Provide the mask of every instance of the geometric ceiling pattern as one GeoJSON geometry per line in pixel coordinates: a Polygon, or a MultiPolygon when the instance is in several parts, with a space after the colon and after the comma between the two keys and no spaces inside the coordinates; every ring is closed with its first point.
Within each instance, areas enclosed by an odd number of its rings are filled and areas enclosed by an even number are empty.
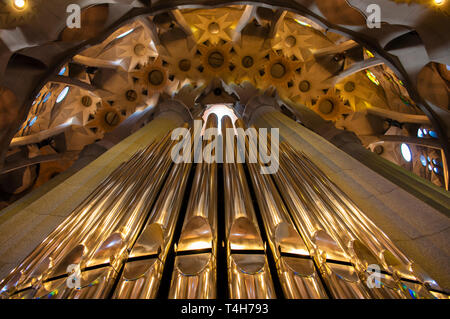
{"type": "MultiPolygon", "coordinates": [[[[155,96],[162,93],[173,94],[187,83],[196,86],[207,85],[212,79],[218,77],[228,83],[239,84],[247,80],[259,89],[276,88],[280,97],[290,102],[306,105],[328,120],[337,121],[346,112],[354,112],[371,105],[411,114],[420,113],[407,96],[406,89],[402,88],[402,94],[389,93],[389,100],[384,89],[394,90],[381,84],[379,77],[385,74],[396,81],[397,91],[400,81],[385,67],[381,67],[377,77],[372,71],[368,76],[366,71],[357,72],[339,83],[333,84],[333,68],[343,63],[339,61],[319,61],[315,53],[337,45],[347,39],[318,31],[296,15],[288,13],[279,24],[274,35],[270,36],[269,26],[260,24],[264,19],[256,19],[236,37],[236,27],[243,14],[241,6],[216,9],[181,11],[189,30],[184,30],[179,25],[157,21],[159,29],[159,37],[156,42],[146,24],[139,21],[123,27],[102,43],[85,51],[73,58],[74,62],[88,67],[78,77],[90,84],[97,79],[96,90],[88,91],[71,86],[64,99],[56,104],[57,98],[67,86],[50,82],[41,91],[42,96],[51,92],[51,97],[30,112],[28,122],[37,116],[35,122],[25,130],[19,130],[17,137],[62,124],[71,118],[79,125],[91,127],[97,138],[101,138],[111,125],[115,126],[138,109],[149,105],[150,100],[156,101],[155,96]],[[87,72],[105,68],[115,71],[98,81],[98,76],[87,72]],[[324,107],[320,108],[317,101],[324,101],[334,110],[330,113],[324,107]],[[104,113],[115,120],[110,123],[104,119],[104,113]],[[344,102],[347,108],[340,107],[344,102]]],[[[350,56],[345,63],[350,66],[352,61],[350,56]]]]}
{"type": "MultiPolygon", "coordinates": [[[[200,94],[217,77],[229,85],[239,85],[248,81],[256,88],[262,90],[274,88],[281,100],[292,106],[305,105],[326,120],[337,123],[352,121],[372,109],[404,114],[423,115],[410,97],[404,85],[394,72],[384,65],[358,68],[344,77],[339,76],[359,64],[370,63],[375,57],[369,51],[343,36],[324,30],[306,18],[288,11],[279,17],[274,10],[264,9],[249,15],[245,6],[238,5],[213,9],[184,9],[170,15],[165,13],[152,17],[142,17],[116,30],[102,42],[74,56],[60,72],[58,80],[45,84],[36,99],[26,120],[16,134],[16,138],[32,135],[44,131],[67,126],[65,138],[69,150],[80,151],[87,145],[101,139],[136,111],[141,111],[156,104],[161,93],[173,96],[188,86],[200,94]]],[[[357,134],[365,129],[356,119],[353,124],[345,126],[357,134]]],[[[366,119],[364,125],[371,125],[366,119]]]]}

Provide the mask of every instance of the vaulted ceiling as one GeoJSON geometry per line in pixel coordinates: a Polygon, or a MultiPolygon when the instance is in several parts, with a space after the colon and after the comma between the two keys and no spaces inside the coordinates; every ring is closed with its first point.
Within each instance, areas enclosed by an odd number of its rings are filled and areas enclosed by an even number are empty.
{"type": "MultiPolygon", "coordinates": [[[[238,96],[243,86],[250,85],[261,92],[273,89],[281,104],[292,114],[305,106],[340,129],[354,132],[364,146],[397,164],[405,167],[441,186],[445,185],[442,174],[437,173],[448,156],[450,125],[449,98],[449,66],[448,2],[438,6],[429,1],[344,1],[312,0],[252,2],[235,4],[231,1],[147,1],[115,0],[103,1],[27,0],[25,10],[19,10],[6,1],[0,8],[0,167],[11,169],[17,161],[48,156],[59,157],[54,168],[45,173],[48,179],[69,167],[84,147],[101,139],[132,115],[155,106],[162,95],[181,99],[194,113],[199,107],[199,98],[211,84],[218,79],[238,96]],[[67,6],[76,1],[82,8],[81,29],[71,29],[66,26],[67,6]],[[381,7],[382,29],[367,28],[367,6],[374,2],[381,7]],[[416,155],[412,164],[401,158],[398,146],[407,137],[416,155]],[[417,130],[427,133],[424,141],[417,141],[417,130]]],[[[31,165],[21,171],[14,193],[19,193],[40,178],[31,165]]]]}

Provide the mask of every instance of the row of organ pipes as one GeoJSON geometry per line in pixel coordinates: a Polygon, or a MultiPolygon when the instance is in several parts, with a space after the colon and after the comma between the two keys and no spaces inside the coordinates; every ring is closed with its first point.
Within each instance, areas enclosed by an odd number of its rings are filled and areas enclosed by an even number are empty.
{"type": "MultiPolygon", "coordinates": [[[[223,296],[233,299],[289,298],[294,299],[325,298],[446,298],[438,288],[415,272],[412,261],[400,251],[378,227],[372,223],[347,195],[337,188],[312,161],[285,141],[280,143],[279,170],[274,174],[261,174],[262,162],[173,163],[170,150],[178,143],[169,134],[139,151],[107,177],[41,244],[0,283],[0,297],[5,298],[120,298],[145,299],[149,298],[204,299],[223,296]],[[379,276],[373,277],[373,264],[379,267],[379,276]]],[[[225,129],[246,129],[244,122],[240,118],[234,123],[226,115],[221,121],[222,132],[218,149],[224,157],[242,150],[248,159],[257,147],[248,139],[238,139],[225,134],[225,129]]],[[[218,129],[218,117],[211,113],[204,127],[218,129]]],[[[210,141],[202,140],[203,148],[210,141]]]]}

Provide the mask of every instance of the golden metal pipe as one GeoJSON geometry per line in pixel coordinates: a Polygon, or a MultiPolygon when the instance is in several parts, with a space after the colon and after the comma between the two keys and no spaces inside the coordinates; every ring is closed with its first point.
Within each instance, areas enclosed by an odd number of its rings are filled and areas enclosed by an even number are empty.
{"type": "MultiPolygon", "coordinates": [[[[109,296],[116,280],[118,284],[112,298],[156,298],[166,260],[174,235],[189,174],[191,163],[174,164],[172,170],[171,150],[175,143],[168,134],[158,143],[153,143],[120,165],[26,258],[0,283],[0,297],[23,298],[102,298],[109,296]],[[81,264],[81,290],[67,287],[68,265],[81,264]],[[156,196],[167,174],[167,181],[158,197],[156,196]],[[118,279],[118,270],[123,266],[124,271],[118,279]],[[154,202],[154,208],[147,214],[154,202]]],[[[377,226],[306,156],[284,141],[280,146],[279,171],[272,176],[260,174],[261,161],[247,164],[270,248],[273,254],[284,295],[288,298],[327,298],[321,279],[333,298],[443,298],[443,294],[426,289],[424,277],[413,269],[413,264],[377,226]],[[382,265],[381,287],[369,289],[365,284],[371,275],[370,264],[382,265]]],[[[237,149],[244,150],[248,158],[257,153],[256,145],[247,140],[239,140],[234,146],[234,134],[227,136],[225,131],[233,127],[230,117],[224,117],[222,123],[222,136],[224,143],[214,150],[223,154],[226,244],[230,297],[250,299],[275,298],[274,288],[243,165],[226,161],[227,151],[236,159],[237,149]]],[[[217,204],[217,164],[203,161],[197,165],[181,234],[175,249],[176,257],[169,294],[169,298],[216,298],[217,204]]],[[[217,117],[213,114],[207,119],[206,128],[218,128],[217,117]]],[[[210,142],[205,140],[201,144],[202,150],[210,146],[210,142]]],[[[236,127],[244,128],[242,121],[237,120],[236,127]]]]}
{"type": "Polygon", "coordinates": [[[150,215],[147,225],[138,239],[128,257],[122,276],[112,298],[123,299],[148,299],[156,297],[159,287],[165,262],[172,242],[175,226],[177,222],[192,163],[183,163],[181,164],[175,164],[159,197],[150,215]]]}
{"type": "MultiPolygon", "coordinates": [[[[303,154],[298,154],[290,147],[286,147],[286,153],[290,152],[295,155],[290,159],[299,165],[298,170],[305,180],[307,184],[313,185],[315,190],[327,204],[334,214],[325,216],[337,227],[340,227],[341,231],[351,233],[351,237],[355,237],[362,241],[356,250],[353,244],[355,239],[347,246],[351,247],[350,252],[353,256],[352,262],[361,270],[363,278],[367,278],[371,272],[366,269],[370,263],[365,258],[389,270],[394,273],[393,281],[387,278],[386,282],[397,282],[403,291],[403,294],[398,292],[398,288],[388,287],[385,289],[370,289],[369,292],[376,297],[381,297],[385,298],[388,295],[406,297],[410,296],[409,290],[405,288],[405,282],[401,283],[398,280],[403,277],[409,280],[417,280],[419,279],[411,267],[412,263],[389,239],[386,235],[373,224],[342,191],[341,191],[303,154]],[[363,243],[367,244],[366,248],[363,243]],[[391,291],[394,288],[395,292],[391,291]]],[[[410,285],[409,289],[415,288],[415,293],[419,296],[428,298],[432,297],[425,287],[417,284],[413,286],[410,285]]]]}
{"type": "MultiPolygon", "coordinates": [[[[106,266],[102,273],[96,270],[86,271],[82,273],[82,281],[84,288],[77,292],[72,291],[68,296],[77,298],[85,295],[89,295],[96,291],[96,297],[105,297],[109,294],[109,290],[105,287],[111,287],[110,283],[117,276],[113,269],[118,269],[123,262],[124,257],[123,253],[126,247],[129,249],[136,238],[138,230],[141,229],[146,214],[156,197],[156,192],[162,183],[171,163],[171,159],[169,155],[171,147],[174,143],[165,141],[160,144],[160,151],[155,163],[149,167],[151,174],[146,174],[147,170],[140,171],[144,177],[136,182],[137,192],[131,197],[139,199],[137,203],[126,201],[129,206],[125,209],[128,213],[123,216],[115,226],[110,226],[108,233],[112,234],[99,246],[94,251],[93,257],[87,257],[86,266],[91,267],[97,264],[103,264],[109,260],[112,269],[106,266]],[[99,286],[105,285],[101,292],[97,292],[99,288],[91,283],[99,282],[99,286]]],[[[104,233],[103,239],[107,236],[104,233]]]]}
{"type": "MultiPolygon", "coordinates": [[[[314,263],[304,242],[294,227],[288,212],[276,187],[270,176],[260,174],[260,164],[259,160],[258,163],[250,163],[248,164],[253,186],[255,190],[258,203],[271,249],[275,259],[279,276],[285,297],[290,299],[323,298],[328,298],[325,290],[315,269],[314,263]]],[[[251,153],[256,151],[254,143],[250,143],[246,139],[245,144],[246,152],[249,158],[251,153]]],[[[244,125],[242,121],[238,120],[235,127],[244,129],[244,125]]]]}
{"type": "MultiPolygon", "coordinates": [[[[389,275],[383,275],[386,283],[384,287],[370,289],[364,284],[370,274],[366,268],[363,272],[353,251],[350,246],[355,242],[355,236],[336,218],[334,208],[330,203],[331,199],[327,197],[323,199],[316,191],[318,187],[313,180],[308,178],[311,174],[311,168],[306,168],[300,165],[290,146],[283,142],[281,146],[280,167],[279,171],[274,177],[289,208],[295,223],[305,241],[321,272],[322,276],[334,298],[364,298],[375,297],[404,298],[404,294],[395,286],[394,281],[389,275]]],[[[359,247],[366,247],[361,243],[359,247]]],[[[365,250],[363,255],[368,256],[365,250]]]]}
{"type": "MultiPolygon", "coordinates": [[[[138,151],[127,163],[123,163],[99,184],[99,186],[70,214],[68,218],[55,229],[30,255],[25,258],[23,262],[10,273],[1,284],[2,292],[12,293],[16,290],[24,289],[31,286],[32,282],[40,279],[45,271],[51,266],[51,262],[47,255],[57,248],[60,243],[61,238],[67,237],[66,229],[72,228],[76,225],[79,225],[89,214],[90,209],[99,203],[101,197],[110,190],[118,185],[120,178],[126,178],[125,170],[132,164],[133,166],[143,151],[138,151]]],[[[154,146],[153,144],[148,147],[146,151],[151,150],[154,146]]]]}
{"type": "Polygon", "coordinates": [[[302,235],[321,272],[323,278],[334,298],[369,298],[370,296],[364,284],[360,279],[356,270],[351,263],[351,256],[348,250],[348,244],[352,238],[349,234],[342,230],[336,222],[323,217],[324,213],[330,215],[327,208],[314,193],[313,189],[304,180],[296,176],[300,169],[293,165],[292,159],[290,159],[283,149],[280,161],[280,170],[274,177],[288,206],[294,221],[302,235]]]}
{"type": "MultiPolygon", "coordinates": [[[[326,236],[332,235],[335,237],[327,239],[340,243],[340,250],[346,252],[346,262],[349,262],[348,256],[358,271],[361,278],[364,283],[372,273],[367,267],[373,260],[378,266],[377,259],[364,244],[355,239],[359,237],[373,248],[377,240],[368,224],[376,228],[367,218],[334,184],[332,188],[325,181],[331,182],[326,177],[304,154],[300,154],[284,141],[281,146],[282,153],[281,158],[286,164],[281,166],[280,171],[283,171],[283,166],[291,166],[287,174],[296,177],[289,182],[277,182],[282,187],[287,184],[296,189],[293,196],[299,197],[295,194],[301,194],[302,199],[309,201],[308,207],[314,214],[305,214],[309,222],[315,214],[326,231],[326,236]],[[352,220],[355,210],[362,216],[363,222],[356,222],[352,220]],[[344,202],[353,204],[350,208],[345,205],[338,205],[344,202]],[[355,225],[356,234],[348,224],[355,225]],[[335,189],[340,192],[338,196],[333,190],[335,189]],[[355,249],[355,242],[359,248],[355,249]]],[[[397,274],[394,273],[394,278],[390,275],[383,275],[385,284],[381,288],[373,289],[366,289],[373,298],[404,298],[410,294],[405,293],[414,287],[416,294],[425,297],[431,297],[428,291],[421,285],[408,282],[399,283],[397,274]],[[404,286],[409,284],[409,290],[404,286]]],[[[416,279],[417,277],[411,275],[411,270],[402,265],[402,274],[407,275],[407,279],[416,279]]],[[[298,211],[299,205],[297,197],[297,205],[292,205],[291,211],[298,211]]],[[[400,262],[393,254],[392,257],[398,268],[400,262]]],[[[381,234],[382,241],[388,239],[382,232],[377,229],[381,234]]],[[[330,291],[337,285],[332,282],[330,291]]],[[[298,225],[300,231],[302,227],[298,225]]],[[[394,252],[399,249],[394,248],[394,252]]],[[[319,252],[319,256],[324,252],[319,252]]],[[[326,268],[326,264],[321,268],[326,268]]]]}
{"type": "MultiPolygon", "coordinates": [[[[197,165],[189,202],[182,230],[176,250],[175,264],[169,294],[169,298],[176,299],[210,299],[216,297],[216,261],[217,239],[217,162],[208,163],[203,161],[197,165]]],[[[206,129],[218,128],[218,124],[216,114],[212,114],[207,118],[206,129]]],[[[208,141],[204,140],[202,144],[204,150],[208,146],[208,141]]]]}
{"type": "MultiPolygon", "coordinates": [[[[89,262],[89,251],[86,247],[90,245],[91,257],[94,252],[98,258],[103,254],[102,260],[110,261],[109,256],[105,256],[106,252],[112,253],[110,246],[105,251],[99,244],[95,250],[95,242],[104,242],[105,239],[111,241],[116,245],[121,242],[120,248],[116,253],[120,254],[126,247],[126,238],[122,238],[123,234],[114,229],[114,225],[121,222],[120,218],[126,216],[131,210],[132,214],[128,218],[138,223],[142,219],[142,212],[146,210],[142,202],[130,200],[130,196],[140,196],[139,187],[145,191],[148,191],[150,183],[155,186],[162,181],[162,177],[154,181],[146,175],[155,164],[159,167],[167,170],[170,159],[165,161],[165,165],[161,163],[161,151],[167,153],[168,135],[156,149],[147,148],[144,152],[138,152],[136,157],[132,158],[127,165],[122,165],[123,175],[119,175],[118,182],[114,187],[107,195],[107,199],[109,199],[109,206],[107,200],[103,200],[100,205],[96,207],[93,214],[91,207],[81,209],[81,213],[90,217],[80,220],[80,214],[73,214],[67,218],[64,227],[58,227],[55,232],[59,232],[56,237],[66,236],[62,241],[49,242],[58,248],[52,254],[58,262],[54,262],[57,267],[50,268],[49,270],[43,269],[44,274],[40,274],[40,280],[44,279],[48,280],[66,271],[65,267],[72,258],[78,262],[84,260],[89,262]],[[80,221],[68,232],[64,232],[64,228],[73,223],[73,219],[80,221]],[[130,186],[131,191],[119,192],[125,186],[130,186]],[[120,242],[113,238],[114,234],[120,234],[120,242]],[[136,213],[136,206],[143,208],[140,213],[136,213]],[[106,229],[99,228],[102,220],[106,229]],[[107,208],[115,203],[116,210],[109,208],[107,208]],[[124,170],[125,167],[129,169],[127,175],[124,170]],[[74,245],[81,240],[81,245],[76,246],[74,245]],[[103,208],[108,212],[105,215],[103,208]],[[138,179],[133,181],[133,177],[138,179]],[[67,251],[72,248],[72,252],[67,251]],[[138,166],[141,170],[137,170],[138,166]],[[129,174],[130,171],[134,173],[129,174]],[[138,192],[133,194],[134,191],[138,192]]],[[[37,283],[35,290],[40,290],[39,295],[45,295],[48,290],[54,288],[54,284],[58,285],[58,282],[53,282],[50,280],[50,287],[48,283],[44,284],[37,283]]],[[[49,250],[48,247],[41,245],[41,250],[49,250]]],[[[129,229],[125,229],[125,235],[129,234],[129,229]]]]}
{"type": "Polygon", "coordinates": [[[230,118],[226,116],[222,120],[222,131],[224,154],[223,172],[224,176],[226,233],[227,245],[229,290],[231,299],[267,299],[276,297],[261,235],[258,229],[258,225],[244,171],[243,166],[235,161],[228,163],[225,158],[232,158],[236,158],[236,146],[233,140],[235,137],[234,128],[230,118]],[[228,132],[234,132],[231,136],[227,135],[228,132]],[[244,253],[247,251],[252,251],[252,253],[244,253]]]}
{"type": "MultiPolygon", "coordinates": [[[[137,196],[141,195],[140,189],[146,189],[142,184],[143,180],[137,179],[135,183],[131,182],[122,186],[120,189],[126,187],[127,191],[120,193],[113,203],[116,202],[115,206],[106,209],[107,212],[102,219],[103,225],[98,223],[94,224],[91,230],[87,231],[81,244],[83,248],[84,253],[81,257],[80,263],[82,268],[105,264],[103,271],[109,274],[107,277],[96,278],[91,276],[98,276],[100,270],[94,271],[82,271],[81,284],[83,288],[74,295],[85,295],[89,290],[96,289],[92,283],[101,280],[112,280],[115,275],[115,271],[121,263],[123,258],[123,254],[127,245],[126,239],[127,229],[124,228],[120,231],[114,231],[114,227],[127,212],[133,211],[135,207],[130,201],[130,196],[137,196]]],[[[72,289],[66,287],[62,282],[60,287],[58,281],[49,281],[43,285],[36,295],[39,297],[57,291],[59,295],[57,298],[70,298],[75,292],[65,292],[72,289]]],[[[72,253],[70,251],[62,261],[62,265],[67,265],[71,260],[72,253]],[[69,262],[66,261],[68,257],[69,262]]],[[[103,289],[103,296],[107,296],[108,291],[103,289]]],[[[145,170],[141,171],[145,177],[145,170]]],[[[100,282],[102,286],[107,283],[100,282]]],[[[64,271],[64,267],[58,267],[64,271]]],[[[151,167],[153,165],[147,164],[151,167]]],[[[47,277],[54,277],[50,275],[47,277]]],[[[150,163],[154,162],[153,159],[150,163]]]]}

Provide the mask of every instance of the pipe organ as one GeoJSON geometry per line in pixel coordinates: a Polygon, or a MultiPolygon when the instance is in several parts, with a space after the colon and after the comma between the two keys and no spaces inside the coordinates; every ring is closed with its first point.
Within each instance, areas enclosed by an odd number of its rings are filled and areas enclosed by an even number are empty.
{"type": "MultiPolygon", "coordinates": [[[[1,298],[25,298],[149,298],[204,299],[222,297],[236,299],[290,298],[295,299],[324,298],[436,298],[446,297],[415,271],[413,262],[367,217],[362,210],[315,165],[314,161],[285,141],[280,143],[279,170],[273,174],[261,174],[260,167],[264,165],[256,155],[257,162],[194,162],[173,163],[170,152],[178,141],[172,140],[170,131],[165,137],[148,145],[118,167],[40,244],[0,283],[1,298]]],[[[220,120],[222,129],[213,155],[220,152],[223,158],[236,158],[240,150],[248,158],[257,151],[254,142],[226,134],[226,130],[248,128],[240,118],[234,123],[227,115],[221,119],[212,113],[206,120],[205,129],[218,129],[220,120]]],[[[201,145],[204,150],[208,143],[204,140],[201,145]]]]}

